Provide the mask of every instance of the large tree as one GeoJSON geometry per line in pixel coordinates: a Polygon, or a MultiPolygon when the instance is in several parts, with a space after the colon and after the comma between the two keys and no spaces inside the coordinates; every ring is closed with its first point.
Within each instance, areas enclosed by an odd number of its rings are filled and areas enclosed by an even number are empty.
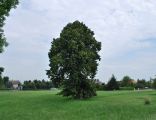
{"type": "Polygon", "coordinates": [[[3,27],[5,23],[6,17],[9,16],[9,13],[12,8],[15,8],[18,3],[18,0],[0,0],[0,54],[3,50],[4,46],[7,46],[8,44],[6,41],[6,39],[4,33],[3,27]]]}
{"type": "Polygon", "coordinates": [[[94,78],[96,74],[98,64],[98,60],[100,60],[100,57],[98,53],[101,49],[101,43],[96,41],[95,37],[94,36],[94,32],[89,29],[86,25],[78,21],[75,21],[75,22],[67,24],[63,29],[61,33],[59,38],[53,39],[51,47],[49,54],[50,64],[49,63],[50,69],[51,70],[47,70],[47,74],[52,81],[55,86],[56,87],[57,87],[61,86],[63,89],[61,93],[64,96],[68,96],[79,99],[88,98],[93,96],[96,95],[94,80],[94,78]]]}

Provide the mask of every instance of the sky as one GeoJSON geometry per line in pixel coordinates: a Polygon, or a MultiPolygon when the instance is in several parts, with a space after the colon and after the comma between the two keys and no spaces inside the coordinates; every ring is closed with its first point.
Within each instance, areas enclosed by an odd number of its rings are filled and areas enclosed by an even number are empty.
{"type": "Polygon", "coordinates": [[[3,66],[5,69],[4,75],[9,76],[13,80],[18,80],[22,81],[26,80],[43,79],[48,80],[45,70],[49,69],[49,61],[48,54],[52,40],[53,38],[57,38],[64,26],[70,22],[77,20],[84,23],[93,31],[94,31],[96,40],[102,42],[102,49],[99,53],[101,56],[97,73],[96,78],[103,82],[107,82],[110,78],[113,73],[116,76],[117,80],[121,80],[123,76],[127,75],[134,79],[146,79],[148,80],[156,75],[156,0],[87,0],[20,0],[18,7],[10,12],[10,16],[8,17],[4,28],[6,37],[9,45],[1,55],[0,53],[0,66],[3,66]]]}

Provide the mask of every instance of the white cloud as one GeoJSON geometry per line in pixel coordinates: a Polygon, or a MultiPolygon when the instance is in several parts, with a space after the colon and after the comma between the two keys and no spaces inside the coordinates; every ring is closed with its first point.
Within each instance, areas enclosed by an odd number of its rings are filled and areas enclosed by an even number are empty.
{"type": "MultiPolygon", "coordinates": [[[[7,73],[11,77],[15,79],[34,79],[34,75],[38,76],[38,78],[45,78],[45,74],[44,70],[48,67],[48,59],[47,54],[49,50],[51,41],[53,37],[57,37],[61,31],[64,26],[69,22],[77,20],[83,21],[90,28],[95,32],[96,39],[102,42],[102,49],[100,53],[102,57],[99,68],[97,77],[104,81],[108,80],[110,74],[115,73],[120,77],[126,72],[122,73],[120,72],[127,71],[126,73],[132,75],[137,78],[136,72],[141,73],[140,77],[147,77],[147,73],[150,76],[156,69],[150,64],[154,62],[147,60],[146,56],[142,55],[135,56],[134,60],[127,63],[125,63],[124,59],[127,58],[129,52],[133,53],[147,49],[148,50],[152,47],[152,43],[148,41],[149,38],[156,38],[156,0],[123,0],[125,1],[117,0],[97,0],[99,1],[91,0],[67,0],[69,1],[61,0],[33,0],[25,1],[23,0],[18,8],[12,12],[10,17],[8,18],[5,30],[6,35],[10,44],[7,51],[2,55],[2,59],[1,61],[2,65],[6,66],[7,73]],[[17,63],[23,62],[21,63],[26,66],[24,68],[15,63],[8,64],[10,60],[14,58],[17,63]],[[149,73],[144,72],[144,71],[149,65],[151,69],[149,73]],[[31,72],[26,72],[32,65],[33,67],[31,72]],[[135,59],[141,59],[143,66],[135,59]],[[14,74],[10,74],[13,69],[14,67],[14,74]],[[24,75],[18,76],[22,71],[24,75]],[[137,66],[136,69],[132,66],[137,66]],[[143,40],[147,39],[147,42],[143,40]],[[21,58],[24,57],[24,60],[21,58]],[[139,72],[136,70],[139,69],[139,72]],[[122,56],[122,58],[118,57],[122,56]]],[[[150,53],[145,51],[146,55],[150,53]]]]}

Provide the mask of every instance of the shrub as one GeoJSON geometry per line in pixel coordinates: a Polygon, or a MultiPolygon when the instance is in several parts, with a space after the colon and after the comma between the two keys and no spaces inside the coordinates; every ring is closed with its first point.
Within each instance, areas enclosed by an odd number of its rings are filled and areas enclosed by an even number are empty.
{"type": "Polygon", "coordinates": [[[147,105],[151,104],[151,99],[147,97],[145,98],[144,99],[144,104],[147,105]]]}

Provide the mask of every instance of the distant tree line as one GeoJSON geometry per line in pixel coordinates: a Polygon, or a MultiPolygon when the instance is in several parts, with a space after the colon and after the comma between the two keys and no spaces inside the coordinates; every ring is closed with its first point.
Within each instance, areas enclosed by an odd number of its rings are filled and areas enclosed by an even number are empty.
{"type": "Polygon", "coordinates": [[[28,81],[24,81],[23,85],[21,86],[23,86],[23,90],[47,90],[53,87],[52,82],[50,81],[40,80],[36,80],[32,81],[30,80],[28,81]]]}
{"type": "MultiPolygon", "coordinates": [[[[25,90],[47,90],[53,87],[52,82],[53,81],[38,80],[33,80],[35,81],[28,80],[30,81],[24,81],[24,82],[22,85],[21,83],[17,86],[22,86],[22,89],[25,90]]],[[[8,76],[3,76],[4,68],[2,67],[0,67],[0,90],[7,90],[14,89],[13,86],[13,81],[10,81],[8,76]]]]}
{"type": "Polygon", "coordinates": [[[118,81],[117,80],[115,76],[113,74],[112,76],[108,82],[106,83],[108,84],[103,83],[98,80],[96,80],[96,89],[99,90],[127,90],[142,89],[156,89],[156,78],[153,78],[152,80],[152,78],[148,81],[144,79],[139,79],[136,81],[131,78],[128,76],[124,76],[122,80],[118,81]]]}

